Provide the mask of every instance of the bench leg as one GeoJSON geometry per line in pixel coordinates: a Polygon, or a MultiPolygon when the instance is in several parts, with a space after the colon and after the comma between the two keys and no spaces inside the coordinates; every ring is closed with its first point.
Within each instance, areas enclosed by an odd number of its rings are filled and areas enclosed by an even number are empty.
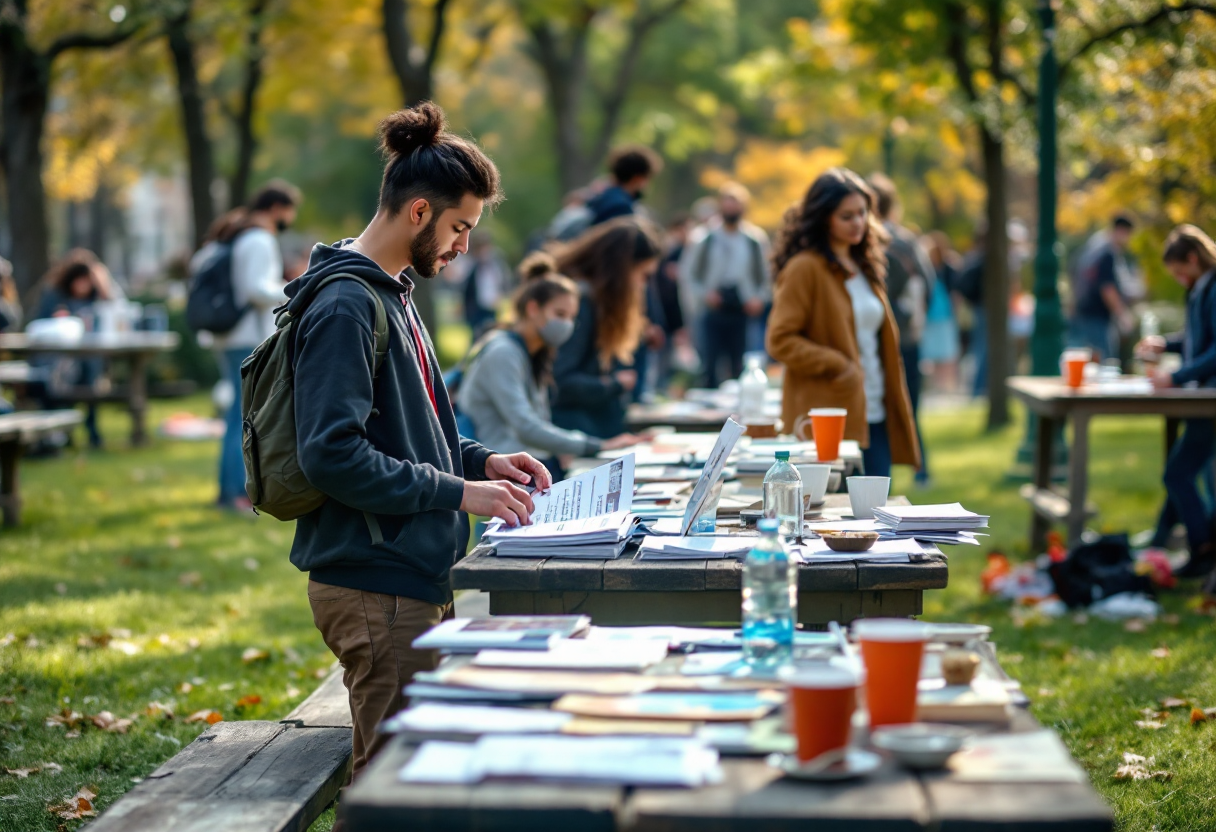
{"type": "Polygon", "coordinates": [[[18,441],[0,443],[0,509],[2,513],[4,526],[13,527],[19,525],[21,504],[19,494],[18,469],[22,447],[18,441]]]}
{"type": "Polygon", "coordinates": [[[147,444],[147,438],[145,425],[147,404],[147,377],[148,355],[139,354],[132,357],[128,394],[128,404],[132,422],[131,444],[137,447],[147,444]]]}
{"type": "Polygon", "coordinates": [[[1070,505],[1068,523],[1068,540],[1070,547],[1079,542],[1084,529],[1088,479],[1088,438],[1089,416],[1084,413],[1076,413],[1073,418],[1073,441],[1070,460],[1069,485],[1070,505]]]}
{"type": "MultiPolygon", "coordinates": [[[[1051,485],[1051,478],[1056,428],[1056,420],[1039,415],[1034,456],[1034,485],[1037,490],[1049,489],[1051,485]]],[[[1029,551],[1032,555],[1044,551],[1046,546],[1046,536],[1049,529],[1049,521],[1032,508],[1032,519],[1029,551]]]]}

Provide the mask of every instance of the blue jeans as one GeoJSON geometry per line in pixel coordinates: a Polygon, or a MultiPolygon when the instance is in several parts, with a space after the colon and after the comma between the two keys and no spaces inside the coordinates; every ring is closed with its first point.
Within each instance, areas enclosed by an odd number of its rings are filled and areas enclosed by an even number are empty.
{"type": "Polygon", "coordinates": [[[1184,431],[1170,451],[1166,464],[1163,479],[1167,494],[1153,541],[1154,546],[1165,546],[1174,526],[1180,521],[1186,526],[1188,546],[1192,554],[1211,541],[1212,534],[1210,513],[1198,489],[1198,478],[1211,466],[1216,449],[1216,426],[1210,419],[1189,419],[1184,421],[1184,431]]]}
{"type": "Polygon", "coordinates": [[[861,449],[865,476],[876,476],[889,477],[891,473],[892,459],[886,420],[869,424],[869,447],[861,449]]]}
{"type": "Polygon", "coordinates": [[[920,344],[913,344],[909,346],[901,346],[901,353],[917,439],[921,449],[922,465],[915,475],[915,481],[919,483],[927,483],[929,479],[927,454],[919,423],[919,406],[923,379],[919,364],[920,358],[920,344]]]}
{"type": "Polygon", "coordinates": [[[241,364],[252,352],[252,348],[232,348],[223,351],[222,370],[225,378],[230,379],[234,389],[233,403],[225,417],[225,432],[221,445],[219,476],[219,503],[229,503],[238,498],[246,498],[245,483],[246,475],[242,451],[241,376],[240,372],[241,364]]]}
{"type": "Polygon", "coordinates": [[[981,305],[972,308],[975,313],[973,327],[971,333],[971,343],[970,350],[975,360],[975,372],[972,392],[973,398],[987,395],[988,381],[987,353],[988,349],[986,310],[981,305]]]}

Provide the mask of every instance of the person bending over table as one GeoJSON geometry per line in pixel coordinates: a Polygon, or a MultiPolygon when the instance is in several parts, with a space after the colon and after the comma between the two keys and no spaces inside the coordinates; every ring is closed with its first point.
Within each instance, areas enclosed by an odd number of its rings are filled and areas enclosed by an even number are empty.
{"type": "Polygon", "coordinates": [[[638,437],[625,433],[604,441],[578,430],[561,429],[551,422],[548,392],[555,352],[574,335],[579,307],[579,289],[573,281],[557,272],[556,262],[550,254],[538,251],[524,260],[519,267],[522,283],[514,298],[515,322],[508,328],[495,330],[484,337],[470,360],[459,389],[457,405],[474,425],[476,440],[503,453],[526,451],[545,461],[557,479],[571,456],[591,457],[604,449],[622,448],[639,442],[638,437]]]}
{"type": "Polygon", "coordinates": [[[558,349],[553,370],[556,392],[553,404],[553,421],[557,426],[601,438],[615,437],[625,431],[626,395],[639,383],[637,371],[629,368],[647,322],[643,312],[645,291],[662,251],[657,232],[649,222],[629,215],[595,226],[570,244],[554,251],[559,272],[574,278],[581,293],[574,335],[558,349]]]}
{"type": "Polygon", "coordinates": [[[786,212],[784,228],[774,250],[774,271],[777,275],[767,339],[768,352],[786,367],[782,413],[786,430],[791,430],[797,418],[816,406],[847,409],[845,437],[861,443],[866,475],[888,477],[893,463],[920,466],[920,452],[900,352],[898,331],[885,289],[886,260],[881,248],[886,235],[873,214],[874,196],[861,176],[843,167],[823,173],[811,186],[801,204],[786,212]]]}
{"type": "MultiPolygon", "coordinates": [[[[1216,292],[1212,292],[1216,268],[1216,243],[1199,228],[1189,224],[1176,227],[1167,240],[1163,259],[1172,276],[1187,289],[1185,328],[1182,332],[1168,338],[1150,336],[1140,342],[1136,352],[1151,359],[1167,351],[1182,354],[1182,366],[1173,373],[1158,369],[1151,377],[1156,389],[1179,387],[1216,387],[1216,292]]],[[[1186,419],[1182,436],[1169,452],[1163,479],[1167,494],[1152,544],[1160,548],[1165,545],[1174,526],[1180,521],[1185,524],[1190,558],[1176,573],[1179,577],[1201,577],[1213,572],[1216,562],[1212,538],[1212,517],[1198,489],[1197,479],[1212,464],[1216,448],[1216,432],[1212,419],[1186,419]]]]}

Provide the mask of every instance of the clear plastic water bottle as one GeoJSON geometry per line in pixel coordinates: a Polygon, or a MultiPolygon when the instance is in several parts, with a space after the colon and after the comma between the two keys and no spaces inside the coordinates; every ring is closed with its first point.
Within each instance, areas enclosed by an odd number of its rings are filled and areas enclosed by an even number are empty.
{"type": "Polygon", "coordinates": [[[763,510],[765,518],[774,518],[778,520],[781,534],[787,537],[797,537],[801,535],[803,511],[801,478],[796,468],[789,464],[789,451],[779,451],[775,453],[776,461],[766,474],[763,483],[763,510]]]}
{"type": "Polygon", "coordinates": [[[797,605],[797,565],[792,562],[778,533],[778,522],[770,517],[759,521],[761,536],[744,560],[742,599],[742,636],[744,659],[752,670],[762,675],[771,674],[791,662],[792,657],[797,605]]]}
{"type": "Polygon", "coordinates": [[[1148,309],[1141,318],[1141,329],[1140,333],[1142,338],[1160,336],[1160,323],[1156,314],[1148,309]]]}
{"type": "Polygon", "coordinates": [[[748,353],[745,357],[745,368],[739,379],[739,413],[741,421],[745,424],[763,421],[765,414],[765,403],[767,388],[767,376],[764,370],[765,353],[748,353]]]}

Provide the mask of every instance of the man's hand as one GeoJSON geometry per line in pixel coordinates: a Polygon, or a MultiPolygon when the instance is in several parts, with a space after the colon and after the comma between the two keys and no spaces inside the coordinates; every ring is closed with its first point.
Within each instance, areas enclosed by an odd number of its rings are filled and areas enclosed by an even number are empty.
{"type": "Polygon", "coordinates": [[[638,380],[638,373],[634,370],[626,369],[616,371],[613,375],[616,381],[620,384],[624,391],[630,392],[636,387],[638,380]]]}
{"type": "Polygon", "coordinates": [[[704,302],[706,307],[711,310],[716,310],[720,308],[722,303],[722,298],[720,293],[716,290],[709,290],[704,297],[704,302]]]}
{"type": "Polygon", "coordinates": [[[636,445],[643,441],[642,437],[629,433],[624,433],[603,441],[601,446],[602,450],[617,450],[636,445]]]}
{"type": "Polygon", "coordinates": [[[1172,372],[1162,370],[1158,370],[1151,377],[1153,387],[1158,390],[1174,388],[1176,385],[1174,381],[1172,372]]]}
{"type": "Polygon", "coordinates": [[[471,515],[500,518],[509,526],[513,527],[530,524],[530,517],[534,508],[531,496],[522,487],[506,480],[482,482],[466,481],[460,509],[471,515]]]}
{"type": "Polygon", "coordinates": [[[745,313],[750,317],[758,317],[763,313],[765,305],[763,301],[756,298],[752,298],[745,302],[743,306],[745,313]]]}
{"type": "Polygon", "coordinates": [[[1139,341],[1134,350],[1137,355],[1144,355],[1159,356],[1165,351],[1166,345],[1165,339],[1160,336],[1147,336],[1139,341]]]}
{"type": "Polygon", "coordinates": [[[492,481],[505,480],[526,485],[531,485],[538,491],[546,491],[552,487],[552,477],[546,466],[526,452],[521,452],[509,455],[495,454],[486,459],[486,478],[492,481]]]}

